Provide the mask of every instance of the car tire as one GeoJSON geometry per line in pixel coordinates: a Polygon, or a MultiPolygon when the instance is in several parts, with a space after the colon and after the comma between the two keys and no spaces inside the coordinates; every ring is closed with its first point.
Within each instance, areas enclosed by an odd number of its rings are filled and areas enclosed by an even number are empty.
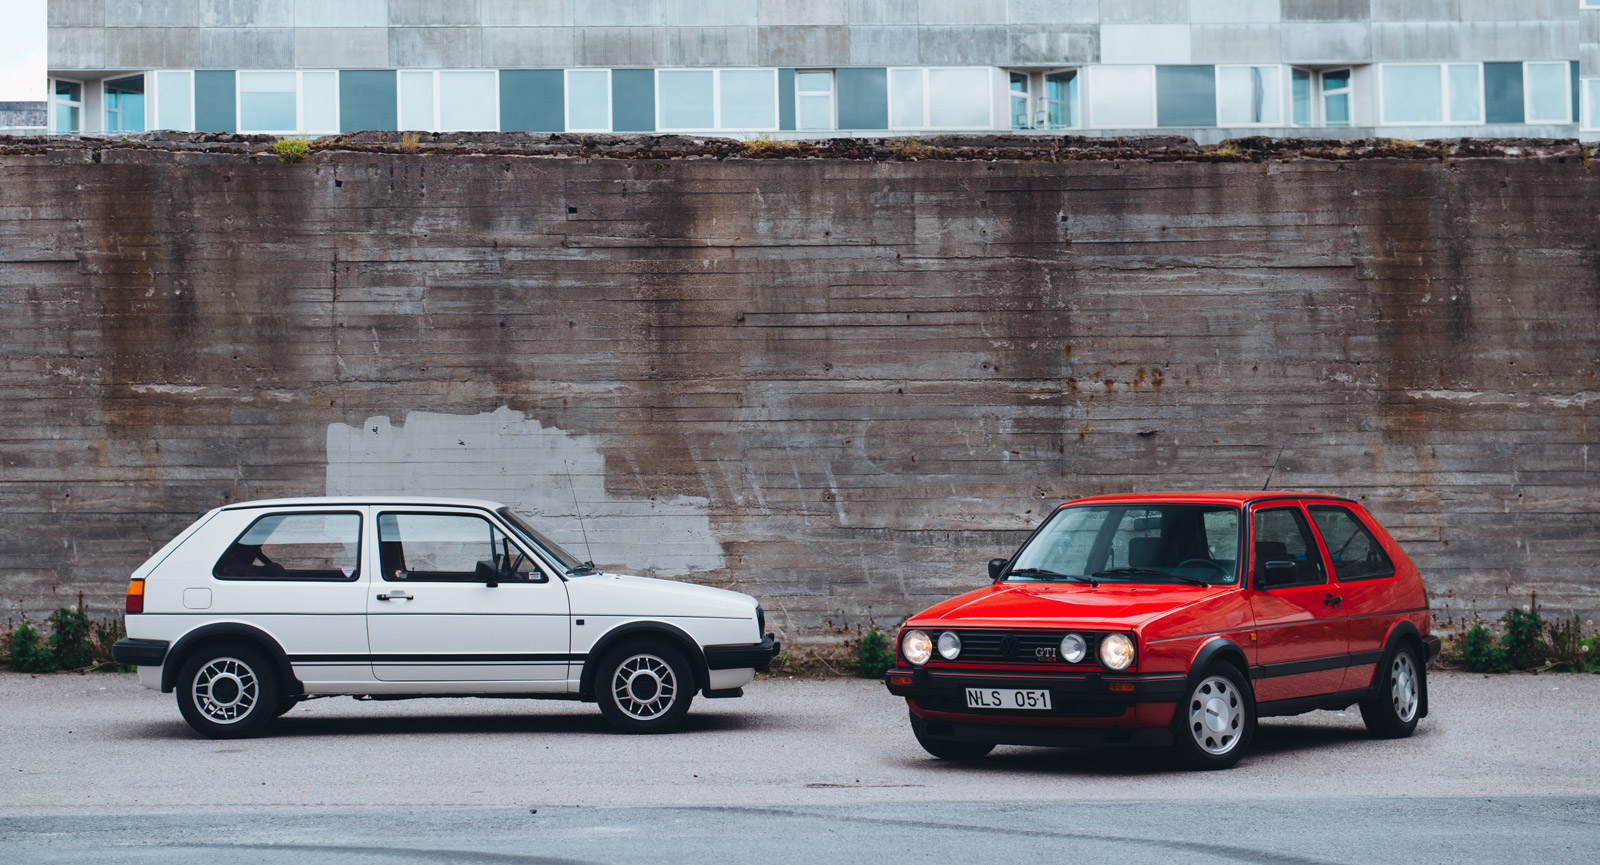
{"type": "Polygon", "coordinates": [[[1377,671],[1372,692],[1359,703],[1361,716],[1371,734],[1379,738],[1406,738],[1414,732],[1421,714],[1421,697],[1425,688],[1425,670],[1418,661],[1415,649],[1407,643],[1401,643],[1386,653],[1377,671]]]}
{"type": "Polygon", "coordinates": [[[193,729],[204,737],[215,739],[238,739],[259,735],[276,717],[285,696],[273,664],[262,651],[242,645],[219,645],[202,648],[190,655],[180,668],[175,689],[180,712],[193,729]]]}
{"type": "Polygon", "coordinates": [[[1217,770],[1230,768],[1240,760],[1250,745],[1257,722],[1254,698],[1243,673],[1232,663],[1215,663],[1205,668],[1187,689],[1185,699],[1177,705],[1173,721],[1173,748],[1180,763],[1195,770],[1217,770]]]}
{"type": "Polygon", "coordinates": [[[996,747],[994,743],[973,742],[927,736],[925,732],[925,723],[912,711],[910,717],[911,728],[918,743],[930,754],[940,759],[952,761],[964,761],[980,759],[987,755],[996,747]]]}
{"type": "Polygon", "coordinates": [[[275,717],[280,717],[291,711],[301,700],[301,698],[287,695],[281,698],[277,707],[275,717]]]}
{"type": "Polygon", "coordinates": [[[644,734],[668,732],[678,727],[689,710],[696,688],[693,670],[681,651],[664,643],[639,642],[629,644],[609,653],[603,658],[595,680],[595,694],[604,718],[619,732],[644,734]]]}

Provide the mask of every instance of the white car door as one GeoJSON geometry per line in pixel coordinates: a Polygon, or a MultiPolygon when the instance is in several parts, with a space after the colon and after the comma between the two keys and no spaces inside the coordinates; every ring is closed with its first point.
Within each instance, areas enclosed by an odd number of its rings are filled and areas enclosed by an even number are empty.
{"type": "Polygon", "coordinates": [[[569,604],[564,582],[541,568],[540,563],[485,512],[472,509],[397,507],[377,509],[377,576],[372,580],[366,608],[373,673],[379,681],[399,682],[528,683],[528,691],[565,691],[570,651],[569,604]]]}

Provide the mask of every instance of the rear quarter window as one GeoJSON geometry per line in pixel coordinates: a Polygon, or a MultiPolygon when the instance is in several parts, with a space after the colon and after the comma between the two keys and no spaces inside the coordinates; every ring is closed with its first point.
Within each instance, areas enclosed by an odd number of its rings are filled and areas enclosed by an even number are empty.
{"type": "Polygon", "coordinates": [[[1394,576],[1396,572],[1394,565],[1373,533],[1346,507],[1327,505],[1310,505],[1308,509],[1328,551],[1336,578],[1341,582],[1381,579],[1394,576]]]}
{"type": "Polygon", "coordinates": [[[257,519],[227,547],[213,568],[213,576],[225,580],[299,580],[354,581],[360,577],[361,514],[345,512],[295,512],[267,514],[257,519]]]}

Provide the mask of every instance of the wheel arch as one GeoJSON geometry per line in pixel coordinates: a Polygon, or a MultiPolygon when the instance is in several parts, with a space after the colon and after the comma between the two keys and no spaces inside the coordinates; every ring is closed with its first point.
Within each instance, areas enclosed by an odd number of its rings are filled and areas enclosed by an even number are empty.
{"type": "Polygon", "coordinates": [[[1190,663],[1185,683],[1186,694],[1198,685],[1207,667],[1216,662],[1226,662],[1235,666],[1250,689],[1252,701],[1254,699],[1250,665],[1245,651],[1231,639],[1218,636],[1208,641],[1199,648],[1190,663]]]}
{"type": "Polygon", "coordinates": [[[684,630],[669,623],[657,621],[635,621],[620,625],[601,636],[585,656],[579,683],[579,697],[585,701],[595,701],[595,684],[599,661],[617,647],[631,640],[657,638],[682,651],[689,662],[694,675],[696,692],[709,687],[709,670],[703,651],[696,640],[684,630]]]}
{"type": "Polygon", "coordinates": [[[1385,639],[1380,659],[1376,665],[1368,689],[1369,699],[1380,695],[1380,684],[1384,663],[1401,644],[1411,648],[1418,664],[1419,694],[1418,720],[1428,716],[1429,710],[1428,682],[1426,672],[1428,657],[1420,629],[1410,620],[1401,619],[1393,625],[1385,639]]]}
{"type": "Polygon", "coordinates": [[[286,653],[276,639],[258,627],[238,622],[220,622],[199,627],[180,638],[168,653],[162,665],[161,692],[168,693],[175,689],[178,672],[193,654],[209,646],[221,643],[244,643],[265,653],[279,674],[287,696],[304,695],[304,686],[295,675],[286,653]]]}

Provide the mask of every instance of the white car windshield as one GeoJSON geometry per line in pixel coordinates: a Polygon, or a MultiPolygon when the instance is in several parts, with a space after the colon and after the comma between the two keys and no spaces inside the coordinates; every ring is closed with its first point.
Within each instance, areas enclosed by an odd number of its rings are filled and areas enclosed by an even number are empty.
{"type": "Polygon", "coordinates": [[[1238,509],[1232,506],[1160,503],[1069,507],[1058,510],[1016,556],[1004,578],[1008,581],[1135,582],[1175,582],[1208,585],[1233,584],[1237,578],[1240,518],[1238,509]]]}
{"type": "Polygon", "coordinates": [[[556,561],[566,572],[566,576],[581,576],[599,573],[592,563],[581,560],[519,518],[510,508],[502,507],[496,511],[513,529],[556,561]]]}

